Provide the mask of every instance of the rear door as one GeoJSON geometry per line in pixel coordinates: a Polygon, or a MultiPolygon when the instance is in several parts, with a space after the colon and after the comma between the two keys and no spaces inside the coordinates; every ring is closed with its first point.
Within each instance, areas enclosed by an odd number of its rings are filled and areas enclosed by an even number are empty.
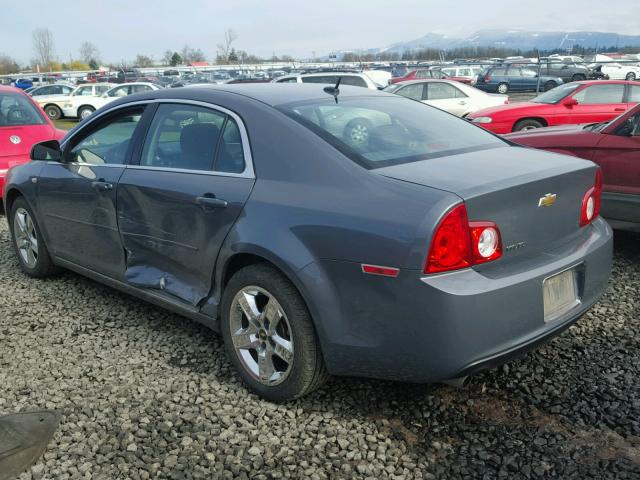
{"type": "Polygon", "coordinates": [[[466,95],[452,85],[444,82],[429,82],[427,85],[427,103],[441,109],[458,116],[462,116],[466,112],[467,106],[466,95]]]}
{"type": "Polygon", "coordinates": [[[121,178],[118,193],[118,215],[121,235],[126,253],[125,280],[131,284],[142,288],[157,289],[167,295],[195,306],[209,294],[217,255],[225,238],[241,211],[254,183],[254,179],[247,134],[239,117],[227,110],[187,103],[163,103],[158,106],[143,144],[121,178]]]}

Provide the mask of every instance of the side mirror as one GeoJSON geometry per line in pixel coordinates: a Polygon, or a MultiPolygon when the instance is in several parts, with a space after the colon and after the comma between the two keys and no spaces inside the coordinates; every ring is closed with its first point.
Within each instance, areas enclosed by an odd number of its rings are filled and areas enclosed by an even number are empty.
{"type": "Polygon", "coordinates": [[[576,105],[578,105],[578,102],[575,98],[571,97],[570,97],[563,100],[562,103],[565,107],[570,108],[576,105]]]}
{"type": "Polygon", "coordinates": [[[31,160],[48,161],[54,161],[59,162],[62,157],[62,153],[59,142],[56,140],[48,140],[50,141],[41,142],[36,144],[32,146],[31,150],[30,155],[31,160]]]}

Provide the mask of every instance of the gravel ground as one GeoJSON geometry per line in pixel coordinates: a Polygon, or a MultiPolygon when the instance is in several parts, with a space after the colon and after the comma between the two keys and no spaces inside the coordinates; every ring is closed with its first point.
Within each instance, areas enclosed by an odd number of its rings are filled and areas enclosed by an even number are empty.
{"type": "Polygon", "coordinates": [[[0,414],[46,408],[60,411],[63,419],[43,458],[20,479],[270,478],[448,478],[546,478],[640,479],[640,235],[617,234],[615,267],[610,288],[601,302],[576,325],[545,347],[498,370],[476,375],[464,389],[435,385],[411,385],[355,379],[334,379],[318,392],[285,406],[270,404],[246,393],[225,357],[220,338],[199,325],[67,272],[47,282],[29,279],[20,273],[10,249],[6,224],[0,216],[0,346],[0,414]]]}

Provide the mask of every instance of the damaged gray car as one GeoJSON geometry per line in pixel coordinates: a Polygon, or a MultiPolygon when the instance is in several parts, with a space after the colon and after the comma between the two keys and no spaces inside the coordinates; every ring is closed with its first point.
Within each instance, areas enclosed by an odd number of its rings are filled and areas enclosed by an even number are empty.
{"type": "Polygon", "coordinates": [[[601,171],[590,161],[517,147],[473,125],[427,105],[398,96],[352,87],[315,85],[255,84],[161,90],[123,98],[97,111],[66,136],[62,144],[47,142],[33,146],[31,162],[10,170],[3,198],[20,268],[31,277],[47,277],[60,268],[68,269],[203,323],[222,333],[229,357],[249,389],[269,400],[282,401],[302,396],[320,386],[329,374],[424,382],[455,380],[504,362],[561,333],[595,303],[607,285],[612,257],[612,230],[599,216],[601,171]]]}

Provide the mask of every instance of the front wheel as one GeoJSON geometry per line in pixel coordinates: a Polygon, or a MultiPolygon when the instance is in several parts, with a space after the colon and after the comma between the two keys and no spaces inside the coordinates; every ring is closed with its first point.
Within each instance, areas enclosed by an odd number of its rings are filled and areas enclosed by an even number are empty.
{"type": "Polygon", "coordinates": [[[514,132],[530,130],[544,127],[545,125],[538,120],[530,119],[526,119],[520,121],[516,123],[513,130],[514,132]]]}
{"type": "Polygon", "coordinates": [[[364,118],[355,118],[346,125],[344,135],[352,145],[363,146],[368,144],[371,137],[373,126],[370,121],[364,118]]]}
{"type": "Polygon", "coordinates": [[[625,76],[626,80],[631,81],[637,80],[636,79],[636,74],[634,72],[630,72],[625,76]]]}
{"type": "Polygon", "coordinates": [[[82,106],[78,111],[78,117],[82,120],[83,120],[90,116],[95,110],[93,107],[89,106],[82,106]]]}
{"type": "Polygon", "coordinates": [[[573,82],[583,81],[586,80],[586,76],[582,74],[574,74],[571,80],[573,82]]]}
{"type": "Polygon", "coordinates": [[[290,281],[274,267],[266,264],[257,264],[243,268],[232,277],[225,289],[222,302],[221,328],[227,353],[243,381],[253,392],[270,401],[285,401],[300,397],[316,389],[326,380],[327,376],[318,341],[311,318],[303,299],[290,281]]]}
{"type": "Polygon", "coordinates": [[[25,199],[21,197],[15,200],[11,208],[10,218],[10,222],[12,234],[12,242],[21,268],[24,273],[31,277],[38,278],[44,278],[56,272],[56,268],[51,259],[46,245],[40,229],[30,207],[27,203],[25,199]]]}

